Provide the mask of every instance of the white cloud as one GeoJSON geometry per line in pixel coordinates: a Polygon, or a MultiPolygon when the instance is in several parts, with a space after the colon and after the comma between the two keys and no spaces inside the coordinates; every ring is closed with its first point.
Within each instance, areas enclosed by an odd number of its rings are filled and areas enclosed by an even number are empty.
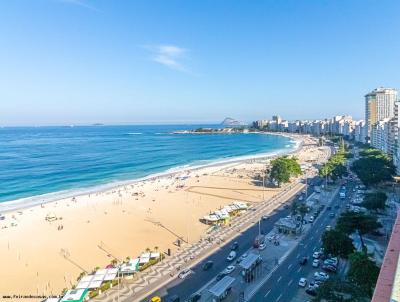
{"type": "Polygon", "coordinates": [[[69,4],[83,7],[87,9],[93,10],[94,11],[98,11],[98,9],[91,5],[86,2],[88,1],[82,0],[58,0],[58,1],[69,4]]]}
{"type": "Polygon", "coordinates": [[[153,61],[163,65],[171,69],[181,71],[187,71],[186,67],[183,65],[183,61],[186,55],[187,51],[186,49],[173,45],[157,45],[159,46],[147,47],[153,53],[152,58],[153,61]]]}

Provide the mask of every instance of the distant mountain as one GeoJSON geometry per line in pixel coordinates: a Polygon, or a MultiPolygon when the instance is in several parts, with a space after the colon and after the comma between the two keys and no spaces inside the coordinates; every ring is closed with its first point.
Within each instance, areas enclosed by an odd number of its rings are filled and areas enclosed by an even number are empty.
{"type": "Polygon", "coordinates": [[[247,124],[243,122],[237,120],[229,117],[225,118],[221,124],[224,126],[237,126],[235,127],[240,126],[246,126],[247,124]]]}

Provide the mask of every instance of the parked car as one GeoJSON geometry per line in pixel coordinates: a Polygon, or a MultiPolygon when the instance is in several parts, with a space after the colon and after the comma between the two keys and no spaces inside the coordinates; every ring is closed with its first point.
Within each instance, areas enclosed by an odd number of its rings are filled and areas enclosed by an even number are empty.
{"type": "Polygon", "coordinates": [[[314,259],[312,263],[312,266],[316,268],[319,267],[319,260],[318,259],[314,259]]]}
{"type": "Polygon", "coordinates": [[[334,258],[328,258],[324,260],[324,264],[326,265],[330,265],[337,266],[338,264],[338,258],[336,257],[332,257],[334,258]]]}
{"type": "Polygon", "coordinates": [[[314,221],[314,217],[312,216],[310,217],[309,217],[308,221],[311,223],[315,222],[314,221]]]}
{"type": "Polygon", "coordinates": [[[332,218],[336,217],[335,216],[335,213],[331,212],[330,214],[329,212],[329,217],[332,218]]]}
{"type": "Polygon", "coordinates": [[[312,296],[316,296],[317,294],[317,292],[315,288],[307,288],[305,291],[306,293],[312,296]]]}
{"type": "Polygon", "coordinates": [[[232,261],[236,258],[236,253],[235,251],[231,251],[228,256],[227,259],[227,261],[231,262],[232,261]]]}
{"type": "Polygon", "coordinates": [[[312,257],[315,259],[319,259],[321,255],[320,256],[320,252],[317,251],[313,253],[312,257]]]}
{"type": "Polygon", "coordinates": [[[239,246],[238,242],[234,242],[231,247],[232,252],[233,251],[238,249],[239,247],[239,246]]]}
{"type": "Polygon", "coordinates": [[[324,265],[323,264],[322,269],[328,272],[330,272],[335,273],[337,271],[337,267],[332,265],[324,265]]]}
{"type": "Polygon", "coordinates": [[[329,275],[327,273],[321,272],[315,272],[314,275],[314,279],[317,281],[325,281],[329,279],[329,275]]]}
{"type": "Polygon", "coordinates": [[[212,268],[213,264],[213,261],[207,261],[203,266],[203,270],[206,271],[212,268]]]}
{"type": "Polygon", "coordinates": [[[180,279],[184,279],[192,273],[192,271],[191,270],[187,268],[188,269],[185,269],[178,274],[178,276],[180,279]]]}
{"type": "Polygon", "coordinates": [[[327,226],[326,227],[326,231],[331,231],[332,227],[329,225],[327,226]]]}
{"type": "Polygon", "coordinates": [[[298,283],[299,286],[301,287],[305,287],[307,284],[307,279],[305,278],[300,278],[300,279],[298,283]]]}
{"type": "Polygon", "coordinates": [[[302,265],[306,265],[308,261],[308,257],[303,257],[299,260],[299,264],[302,265]]]}
{"type": "Polygon", "coordinates": [[[267,215],[263,215],[262,218],[262,220],[268,220],[269,218],[269,216],[267,215]]]}

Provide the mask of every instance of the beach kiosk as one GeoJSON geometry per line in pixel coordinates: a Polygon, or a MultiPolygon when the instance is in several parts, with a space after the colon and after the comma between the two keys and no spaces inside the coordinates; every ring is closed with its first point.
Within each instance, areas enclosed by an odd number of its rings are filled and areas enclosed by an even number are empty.
{"type": "Polygon", "coordinates": [[[209,301],[215,302],[219,302],[221,301],[228,296],[231,290],[233,284],[235,280],[234,278],[229,276],[225,276],[213,286],[208,290],[211,296],[211,297],[209,301]]]}
{"type": "Polygon", "coordinates": [[[85,298],[87,294],[88,290],[89,289],[74,289],[72,290],[68,290],[60,302],[81,302],[85,301],[85,298]]]}
{"type": "Polygon", "coordinates": [[[247,257],[242,260],[239,265],[242,269],[242,275],[245,281],[246,282],[250,282],[254,280],[257,266],[262,262],[262,257],[259,255],[253,253],[249,253],[247,257]]]}

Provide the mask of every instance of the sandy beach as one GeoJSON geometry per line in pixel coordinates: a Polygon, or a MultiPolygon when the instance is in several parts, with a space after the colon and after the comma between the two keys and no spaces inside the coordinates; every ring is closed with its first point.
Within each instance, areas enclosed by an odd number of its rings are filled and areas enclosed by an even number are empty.
{"type": "MultiPolygon", "coordinates": [[[[268,198],[279,192],[279,188],[262,188],[253,181],[254,177],[264,171],[269,159],[258,158],[241,162],[235,162],[180,172],[176,175],[168,175],[126,185],[106,191],[68,198],[37,206],[7,213],[4,220],[0,220],[0,255],[2,269],[0,273],[0,295],[42,295],[59,294],[63,288],[70,288],[74,285],[79,274],[84,270],[90,272],[96,267],[104,267],[114,258],[123,259],[137,256],[147,248],[154,249],[164,252],[169,248],[177,249],[173,243],[178,236],[187,239],[190,243],[199,240],[210,226],[202,224],[199,219],[210,212],[237,200],[252,204],[268,198]],[[50,222],[46,220],[46,216],[58,218],[50,222]]],[[[316,159],[324,152],[323,148],[318,148],[313,140],[304,137],[303,147],[295,153],[301,163],[316,159]]],[[[38,301],[41,299],[26,299],[26,301],[38,301]]]]}

